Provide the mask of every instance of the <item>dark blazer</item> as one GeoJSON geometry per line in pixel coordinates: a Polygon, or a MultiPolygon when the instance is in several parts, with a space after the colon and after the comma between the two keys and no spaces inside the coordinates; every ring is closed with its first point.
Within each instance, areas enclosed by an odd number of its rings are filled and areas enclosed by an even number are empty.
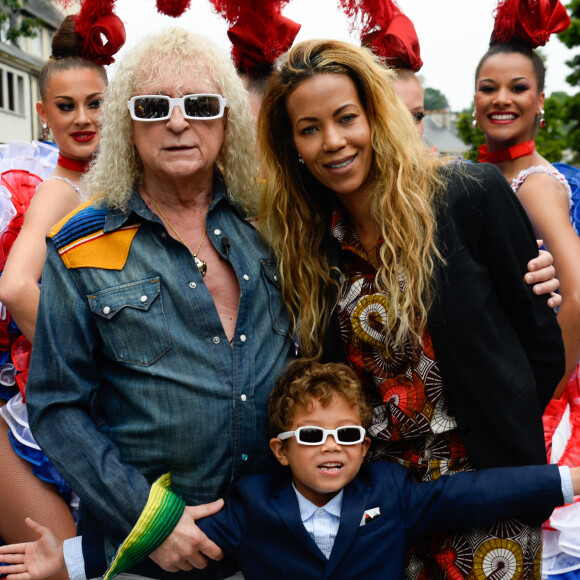
{"type": "MultiPolygon", "coordinates": [[[[457,164],[450,165],[448,187],[437,208],[438,245],[446,264],[439,264],[433,281],[435,298],[429,313],[428,327],[444,382],[446,395],[455,413],[459,431],[472,461],[479,468],[546,463],[546,458],[541,415],[566,368],[560,330],[553,311],[548,308],[545,296],[535,296],[523,279],[528,261],[537,256],[537,246],[531,225],[524,210],[499,170],[491,164],[457,164]]],[[[345,360],[335,313],[325,337],[324,360],[345,360]]],[[[328,244],[327,249],[333,259],[340,263],[340,251],[328,244]]]]}
{"type": "Polygon", "coordinates": [[[297,499],[288,476],[282,478],[269,475],[255,475],[242,478],[221,512],[197,522],[200,528],[228,554],[236,557],[246,580],[298,579],[303,580],[377,580],[402,578],[409,547],[417,539],[437,531],[469,528],[475,525],[488,525],[503,518],[535,509],[551,510],[563,502],[560,476],[556,465],[489,470],[445,476],[434,482],[416,484],[405,468],[393,463],[365,464],[357,477],[345,488],[339,530],[328,561],[308,533],[301,520],[297,499]],[[360,525],[365,511],[379,507],[380,515],[364,525],[360,525]]]}

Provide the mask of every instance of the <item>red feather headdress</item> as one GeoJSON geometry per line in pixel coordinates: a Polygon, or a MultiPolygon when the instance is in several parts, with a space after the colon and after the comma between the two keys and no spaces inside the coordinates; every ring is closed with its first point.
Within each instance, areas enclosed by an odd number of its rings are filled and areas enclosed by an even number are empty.
{"type": "Polygon", "coordinates": [[[495,13],[495,23],[490,45],[508,42],[516,38],[521,39],[533,49],[546,44],[552,34],[562,32],[570,26],[570,18],[564,6],[557,0],[500,0],[495,13]]]}
{"type": "Polygon", "coordinates": [[[256,76],[266,74],[271,71],[274,61],[290,48],[299,30],[301,25],[282,15],[281,10],[290,0],[211,0],[214,8],[229,24],[228,36],[232,44],[232,58],[238,71],[256,76]]]}
{"type": "Polygon", "coordinates": [[[403,13],[394,0],[340,0],[340,3],[351,23],[351,32],[358,31],[360,35],[361,43],[387,62],[391,66],[398,68],[406,68],[417,72],[423,65],[420,55],[420,46],[414,25],[408,17],[403,13]]]}
{"type": "MultiPolygon", "coordinates": [[[[82,0],[81,9],[74,18],[75,26],[75,31],[81,39],[82,50],[82,57],[102,65],[107,65],[114,62],[114,56],[124,44],[126,39],[125,29],[123,23],[113,12],[115,0],[82,0]]],[[[66,7],[72,5],[72,0],[60,0],[61,4],[66,7]]]]}

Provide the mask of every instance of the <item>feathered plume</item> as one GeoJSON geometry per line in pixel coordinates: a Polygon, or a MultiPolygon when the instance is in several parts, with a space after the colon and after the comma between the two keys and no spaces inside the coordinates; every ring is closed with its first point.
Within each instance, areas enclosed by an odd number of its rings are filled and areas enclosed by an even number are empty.
{"type": "Polygon", "coordinates": [[[371,49],[376,54],[382,58],[391,66],[398,68],[406,68],[417,72],[422,66],[419,43],[415,28],[410,19],[403,13],[394,0],[340,0],[340,4],[349,19],[351,32],[356,32],[360,34],[361,44],[371,49]]]}
{"type": "Polygon", "coordinates": [[[517,38],[523,41],[533,49],[546,44],[552,34],[562,32],[570,26],[570,18],[564,6],[557,0],[500,0],[495,12],[495,19],[494,30],[491,38],[490,45],[508,42],[517,38]]]}

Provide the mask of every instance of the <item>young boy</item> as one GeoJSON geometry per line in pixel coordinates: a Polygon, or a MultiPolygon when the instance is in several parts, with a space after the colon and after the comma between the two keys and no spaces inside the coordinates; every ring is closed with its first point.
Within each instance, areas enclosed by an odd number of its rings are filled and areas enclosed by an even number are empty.
{"type": "MultiPolygon", "coordinates": [[[[561,469],[554,465],[496,469],[458,474],[427,483],[415,484],[404,468],[392,463],[361,464],[371,443],[364,430],[370,425],[371,411],[365,401],[357,378],[346,365],[295,361],[278,381],[270,397],[268,409],[271,433],[270,447],[278,461],[291,469],[285,475],[252,475],[241,480],[221,512],[197,522],[200,528],[228,554],[236,557],[246,580],[279,578],[300,579],[401,579],[409,547],[417,539],[438,531],[486,525],[504,518],[552,508],[562,504],[565,485],[567,502],[580,492],[580,468],[561,469]]],[[[159,532],[172,516],[169,512],[180,513],[165,476],[153,485],[149,501],[137,525],[121,547],[105,578],[126,570],[153,550],[167,536],[159,532]]],[[[64,566],[62,545],[47,528],[37,527],[42,536],[38,542],[0,548],[0,561],[13,563],[3,570],[7,575],[25,572],[18,580],[38,580],[64,566]]]]}

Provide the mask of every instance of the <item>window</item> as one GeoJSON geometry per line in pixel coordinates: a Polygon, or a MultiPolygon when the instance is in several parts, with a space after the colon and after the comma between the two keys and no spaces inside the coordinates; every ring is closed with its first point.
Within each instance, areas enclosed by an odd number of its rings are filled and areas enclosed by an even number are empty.
{"type": "Polygon", "coordinates": [[[36,30],[36,35],[29,40],[30,44],[30,49],[32,53],[36,56],[43,58],[42,32],[41,28],[36,30]]]}
{"type": "Polygon", "coordinates": [[[10,26],[10,22],[9,19],[7,19],[0,23],[0,41],[6,43],[8,42],[7,35],[10,26]]]}
{"type": "Polygon", "coordinates": [[[19,114],[24,114],[25,104],[25,79],[24,75],[20,74],[16,71],[0,67],[0,110],[7,111],[19,114]]]}

